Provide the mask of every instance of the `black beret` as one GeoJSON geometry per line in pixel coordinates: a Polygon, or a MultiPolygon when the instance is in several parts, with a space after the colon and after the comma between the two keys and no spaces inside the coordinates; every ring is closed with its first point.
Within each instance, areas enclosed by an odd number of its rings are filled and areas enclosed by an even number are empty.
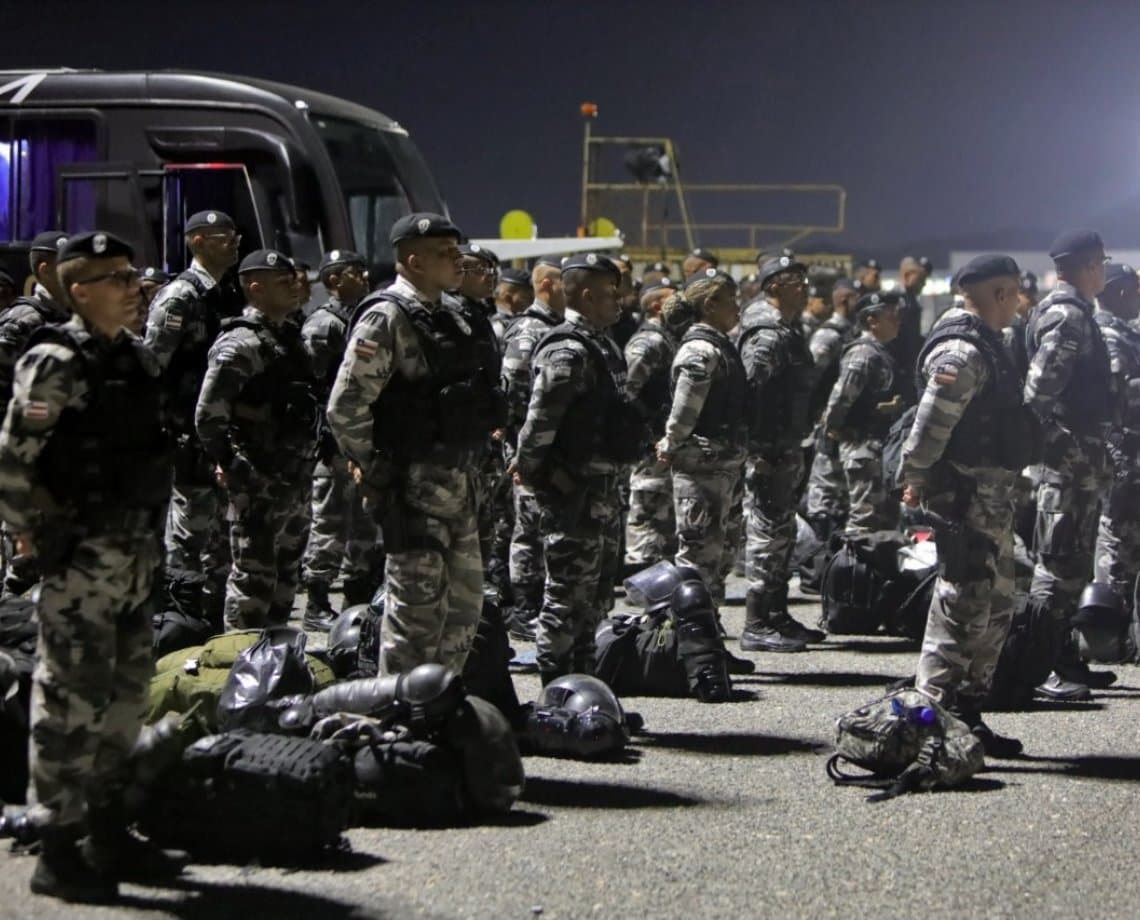
{"type": "Polygon", "coordinates": [[[461,255],[475,257],[493,266],[498,266],[500,263],[498,256],[491,250],[476,243],[465,243],[460,246],[460,251],[461,255]]]}
{"type": "Polygon", "coordinates": [[[900,300],[900,294],[893,292],[874,292],[861,296],[855,306],[855,312],[857,316],[865,312],[872,313],[887,307],[897,307],[900,300]]]}
{"type": "Polygon", "coordinates": [[[241,261],[238,271],[239,275],[245,273],[263,271],[286,271],[291,272],[295,271],[295,266],[291,259],[283,253],[270,249],[260,249],[252,252],[241,261]]]}
{"type": "Polygon", "coordinates": [[[614,261],[627,268],[632,268],[632,260],[627,254],[619,254],[612,257],[614,261]]]}
{"type": "Polygon", "coordinates": [[[1111,287],[1123,289],[1130,284],[1135,285],[1140,282],[1136,270],[1129,265],[1124,263],[1111,262],[1106,266],[1105,285],[1106,290],[1111,287]]]}
{"type": "Polygon", "coordinates": [[[236,230],[236,225],[231,217],[224,212],[217,210],[208,210],[195,213],[188,218],[184,227],[184,232],[188,233],[193,230],[201,228],[216,230],[236,230]]]}
{"type": "Polygon", "coordinates": [[[1104,244],[1099,234],[1094,231],[1084,230],[1062,232],[1053,242],[1049,251],[1050,258],[1056,261],[1083,254],[1104,251],[1104,244]]]}
{"type": "Polygon", "coordinates": [[[448,218],[438,214],[426,212],[417,212],[402,217],[393,224],[389,236],[389,242],[393,245],[405,240],[432,237],[454,237],[459,240],[463,240],[463,233],[448,218]]]}
{"type": "Polygon", "coordinates": [[[700,247],[696,247],[691,251],[690,256],[697,258],[709,263],[711,266],[716,267],[719,265],[719,259],[715,254],[708,250],[700,247]]]}
{"type": "Polygon", "coordinates": [[[918,263],[928,275],[932,274],[934,266],[931,260],[925,256],[918,257],[918,263]]]}
{"type": "Polygon", "coordinates": [[[512,268],[508,268],[501,271],[499,279],[500,283],[524,287],[532,287],[532,282],[530,273],[524,270],[512,268]]]}
{"type": "Polygon", "coordinates": [[[833,293],[837,291],[843,290],[858,291],[857,283],[845,277],[841,277],[835,281],[832,287],[833,293]]]}
{"type": "Polygon", "coordinates": [[[662,272],[666,274],[670,274],[670,266],[664,262],[658,261],[646,266],[645,272],[662,272]]]}
{"type": "Polygon", "coordinates": [[[961,286],[976,283],[1003,276],[1015,276],[1020,279],[1020,269],[1015,260],[1006,255],[998,254],[986,254],[974,257],[957,272],[954,278],[954,285],[961,286]]]}
{"type": "Polygon", "coordinates": [[[1038,277],[1032,272],[1026,271],[1021,274],[1020,285],[1022,290],[1028,292],[1036,292],[1038,289],[1038,277]]]}
{"type": "Polygon", "coordinates": [[[692,286],[698,282],[719,278],[726,279],[736,286],[735,279],[725,271],[715,268],[710,267],[699,271],[691,275],[685,280],[684,289],[687,290],[692,286]]]}
{"type": "Polygon", "coordinates": [[[677,291],[677,286],[669,277],[664,277],[642,288],[640,292],[640,297],[643,298],[647,295],[661,291],[677,291]]]}
{"type": "Polygon", "coordinates": [[[571,256],[564,260],[561,266],[562,274],[574,270],[583,270],[598,273],[604,273],[613,277],[615,281],[620,282],[621,273],[613,260],[605,256],[590,252],[571,256]]]}
{"type": "Polygon", "coordinates": [[[797,271],[806,275],[807,267],[802,263],[795,261],[794,256],[781,255],[766,260],[760,268],[759,275],[759,280],[762,287],[766,286],[771,278],[783,272],[797,271]]]}
{"type": "Polygon", "coordinates": [[[861,262],[859,266],[861,268],[876,270],[881,270],[881,264],[876,258],[870,258],[861,262]]]}
{"type": "Polygon", "coordinates": [[[67,236],[63,231],[55,230],[46,230],[36,235],[33,239],[29,247],[29,251],[34,251],[57,252],[67,240],[67,236]]]}
{"type": "Polygon", "coordinates": [[[165,284],[171,280],[171,275],[160,267],[148,266],[140,273],[140,280],[145,281],[152,281],[161,284],[165,284]]]}
{"type": "Polygon", "coordinates": [[[743,276],[740,280],[740,284],[756,284],[759,280],[759,275],[754,272],[743,276]]]}
{"type": "Polygon", "coordinates": [[[808,296],[811,298],[820,298],[824,296],[822,287],[817,285],[809,285],[808,290],[808,296]]]}
{"type": "Polygon", "coordinates": [[[341,266],[356,265],[367,266],[366,258],[357,252],[345,249],[335,249],[324,254],[318,266],[318,274],[323,277],[325,273],[341,266]]]}
{"type": "Polygon", "coordinates": [[[563,257],[555,256],[552,255],[539,257],[535,262],[535,267],[540,266],[546,266],[561,269],[564,260],[563,257]]]}
{"type": "Polygon", "coordinates": [[[123,256],[133,260],[134,250],[127,242],[112,234],[101,231],[95,231],[75,235],[68,238],[65,244],[60,248],[57,261],[61,263],[82,257],[109,258],[123,256]]]}

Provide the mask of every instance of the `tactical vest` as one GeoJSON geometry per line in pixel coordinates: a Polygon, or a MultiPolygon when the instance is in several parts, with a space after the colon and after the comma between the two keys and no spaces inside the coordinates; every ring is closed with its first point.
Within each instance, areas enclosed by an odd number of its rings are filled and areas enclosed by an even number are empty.
{"type": "MultiPolygon", "coordinates": [[[[484,376],[492,387],[498,387],[502,366],[502,351],[486,311],[482,304],[463,295],[452,295],[455,308],[471,328],[472,333],[477,341],[479,353],[479,366],[484,376]]],[[[513,327],[516,323],[511,323],[508,329],[513,327]]]]}
{"type": "Polygon", "coordinates": [[[695,434],[702,437],[735,445],[743,445],[747,431],[746,409],[748,393],[746,373],[738,351],[727,337],[706,327],[694,325],[685,334],[681,343],[692,341],[703,341],[715,346],[720,356],[724,373],[713,377],[704,405],[693,430],[695,434]]]}
{"type": "Polygon", "coordinates": [[[878,404],[889,402],[899,395],[899,382],[892,358],[883,345],[875,339],[861,337],[844,348],[843,355],[857,347],[868,346],[874,351],[881,365],[887,369],[886,381],[876,386],[870,384],[864,388],[849,410],[843,427],[851,432],[855,440],[881,439],[887,436],[895,417],[877,410],[878,404]]]}
{"type": "Polygon", "coordinates": [[[797,446],[810,431],[812,426],[812,400],[811,381],[813,364],[802,335],[797,337],[796,331],[773,317],[764,316],[742,331],[739,346],[741,356],[751,336],[765,329],[775,333],[777,340],[776,348],[786,355],[787,365],[765,383],[760,391],[751,394],[748,424],[750,440],[761,451],[781,451],[797,446]]]}
{"type": "Polygon", "coordinates": [[[209,350],[220,331],[223,317],[227,315],[229,304],[220,283],[209,288],[198,274],[188,269],[180,273],[175,280],[185,281],[193,287],[199,300],[202,319],[206,328],[206,336],[202,342],[183,342],[171,356],[166,371],[168,403],[172,424],[178,433],[193,433],[195,412],[198,396],[208,363],[209,350]]]}
{"type": "Polygon", "coordinates": [[[67,321],[67,311],[62,308],[58,308],[54,311],[43,304],[39,298],[34,296],[20,296],[13,301],[0,317],[1,318],[18,306],[29,306],[39,315],[44,324],[53,324],[67,321]]]}
{"type": "Polygon", "coordinates": [[[568,408],[555,436],[550,453],[557,462],[575,471],[594,458],[619,463],[631,463],[641,459],[646,452],[650,435],[638,409],[622,393],[615,382],[602,347],[577,325],[565,322],[547,332],[536,345],[531,373],[538,375],[537,358],[544,351],[560,341],[575,340],[583,345],[593,370],[594,383],[590,390],[576,397],[568,408]]]}
{"type": "MultiPolygon", "coordinates": [[[[1094,317],[1099,326],[1107,328],[1115,325],[1119,343],[1131,354],[1131,364],[1140,368],[1140,332],[1127,323],[1120,321],[1105,311],[1098,311],[1094,317]]],[[[1124,407],[1123,428],[1132,433],[1140,433],[1140,413],[1134,407],[1135,398],[1125,394],[1124,399],[1124,407]]],[[[1126,384],[1130,389],[1135,378],[1129,378],[1126,384]]]]}
{"type": "Polygon", "coordinates": [[[73,351],[89,391],[85,409],[65,408],[36,462],[38,478],[57,502],[75,514],[76,522],[92,533],[114,526],[117,514],[124,512],[161,512],[170,498],[172,469],[171,438],[165,423],[160,372],[144,361],[145,346],[136,338],[123,335],[106,347],[89,334],[58,325],[48,325],[33,332],[28,348],[46,341],[73,351]]]}
{"type": "Polygon", "coordinates": [[[1036,331],[1042,317],[1053,304],[1068,303],[1078,307],[1087,318],[1090,331],[1088,354],[1077,354],[1069,382],[1060,396],[1052,402],[1052,417],[1073,432],[1095,434],[1110,420],[1113,406],[1113,386],[1108,351],[1098,324],[1093,319],[1089,305],[1075,298],[1062,296],[1044,301],[1032,310],[1027,326],[1025,339],[1029,362],[1033,360],[1037,350],[1036,331]]]}
{"type": "Polygon", "coordinates": [[[505,423],[505,402],[501,393],[484,374],[481,365],[482,352],[479,338],[455,310],[445,304],[434,309],[386,289],[363,300],[354,314],[354,323],[373,303],[390,302],[398,308],[413,328],[428,370],[426,377],[412,381],[395,372],[372,406],[374,446],[403,464],[419,461],[452,464],[463,461],[463,454],[482,447],[491,432],[505,423]]]}
{"type": "Polygon", "coordinates": [[[336,360],[330,361],[326,380],[320,382],[324,387],[325,398],[330,393],[339,369],[340,360],[343,356],[344,344],[347,340],[347,335],[352,317],[353,311],[338,300],[335,304],[331,300],[320,305],[313,311],[313,315],[319,312],[325,312],[344,325],[344,329],[341,353],[336,360]]]}
{"type": "Polygon", "coordinates": [[[967,340],[979,350],[987,364],[988,378],[984,388],[972,398],[954,428],[940,461],[952,461],[967,467],[998,467],[1010,470],[1019,470],[1036,461],[1039,448],[1039,427],[1029,408],[1023,405],[1021,381],[1000,336],[974,314],[965,312],[937,324],[928,336],[917,360],[915,375],[920,384],[919,399],[927,381],[924,365],[929,354],[941,343],[955,339],[967,340]]]}
{"type": "MultiPolygon", "coordinates": [[[[671,398],[671,360],[662,367],[655,369],[644,383],[635,399],[656,439],[664,435],[665,425],[670,412],[671,398]]],[[[676,348],[667,333],[659,326],[653,323],[645,322],[630,339],[643,335],[656,335],[665,343],[671,354],[675,354],[676,348]]]]}
{"type": "MultiPolygon", "coordinates": [[[[826,406],[833,388],[838,379],[841,350],[831,362],[819,372],[812,390],[812,398],[811,415],[813,419],[818,418],[826,406]]],[[[833,315],[821,325],[817,331],[817,335],[824,330],[833,330],[839,333],[841,344],[850,337],[853,331],[851,322],[833,315]]]]}
{"type": "Polygon", "coordinates": [[[317,385],[308,355],[294,326],[286,323],[276,330],[265,320],[238,317],[221,321],[221,331],[243,328],[251,330],[257,337],[264,366],[263,370],[248,380],[234,401],[231,420],[234,442],[257,470],[286,477],[307,473],[316,454],[320,420],[315,390],[317,385]]]}

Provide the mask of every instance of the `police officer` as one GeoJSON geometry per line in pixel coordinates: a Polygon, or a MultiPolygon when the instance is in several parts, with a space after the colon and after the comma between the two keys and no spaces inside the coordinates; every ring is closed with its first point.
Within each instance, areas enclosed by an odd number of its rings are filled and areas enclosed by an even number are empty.
{"type": "Polygon", "coordinates": [[[671,276],[671,267],[667,262],[660,261],[647,264],[641,278],[641,284],[643,288],[652,285],[662,278],[671,276]]]}
{"type": "Polygon", "coordinates": [[[635,461],[644,449],[636,410],[625,401],[611,370],[612,347],[603,330],[617,320],[620,272],[610,259],[592,253],[568,259],[561,270],[567,321],[544,336],[532,356],[534,383],[526,419],[519,435],[514,468],[522,484],[534,488],[543,532],[546,583],[536,636],[539,671],[543,684],[570,672],[592,673],[594,662],[594,632],[606,600],[602,583],[606,560],[618,548],[605,545],[620,514],[618,479],[624,464],[635,461]]]}
{"type": "Polygon", "coordinates": [[[389,238],[397,256],[397,281],[363,302],[327,407],[329,424],[379,522],[386,551],[386,600],[382,625],[380,665],[385,674],[403,673],[430,661],[461,671],[471,646],[482,608],[482,571],[471,470],[497,421],[479,364],[478,346],[465,319],[442,302],[443,293],[459,284],[461,230],[445,217],[429,213],[413,213],[394,222],[389,238]]]}
{"type": "Polygon", "coordinates": [[[801,326],[805,342],[809,342],[821,326],[830,316],[832,312],[832,304],[825,289],[820,285],[813,284],[808,287],[806,304],[801,317],[801,326]]]}
{"type": "Polygon", "coordinates": [[[1081,661],[1070,626],[1080,591],[1092,572],[1100,499],[1110,478],[1105,444],[1116,400],[1107,347],[1094,316],[1093,299],[1105,288],[1105,259],[1102,239],[1093,231],[1072,231],[1061,234],[1049,250],[1058,274],[1058,285],[1031,313],[1025,340],[1030,361],[1024,399],[1042,420],[1044,447],[1037,488],[1036,559],[1029,600],[1052,618],[1056,651],[1054,671],[1039,691],[1050,698],[1087,698],[1089,686],[1105,687],[1116,678],[1110,671],[1093,672],[1081,661]]]}
{"type": "MultiPolygon", "coordinates": [[[[16,363],[34,332],[46,325],[66,322],[71,312],[56,272],[57,251],[68,238],[59,231],[49,230],[37,235],[30,244],[29,263],[35,283],[30,296],[18,298],[0,317],[0,406],[6,407],[12,395],[12,383],[16,363]]],[[[8,557],[4,580],[4,593],[18,596],[31,588],[40,577],[35,561],[15,552],[8,557]]]]}
{"type": "Polygon", "coordinates": [[[774,310],[753,312],[742,320],[738,345],[748,381],[748,459],[745,472],[746,510],[745,574],[749,584],[746,600],[746,619],[740,642],[742,650],[788,652],[803,650],[808,642],[823,640],[824,633],[801,625],[787,612],[789,561],[796,537],[795,511],[803,482],[804,458],[801,443],[812,428],[811,405],[812,363],[800,324],[807,293],[806,266],[786,255],[767,260],[760,270],[761,287],[774,310]]]}
{"type": "Polygon", "coordinates": [[[209,459],[203,454],[194,428],[194,414],[209,352],[224,317],[236,315],[225,277],[238,260],[240,236],[232,219],[224,212],[213,210],[194,213],[187,220],[183,232],[192,257],[191,265],[158,293],[151,304],[144,338],[164,369],[171,425],[177,440],[173,490],[166,532],[166,561],[168,568],[205,573],[204,602],[211,616],[221,603],[220,573],[225,570],[229,548],[221,518],[225,500],[216,483],[209,459]]]}
{"type": "Polygon", "coordinates": [[[619,349],[623,350],[633,335],[640,327],[642,318],[639,309],[639,294],[635,287],[632,271],[632,261],[625,254],[612,257],[621,274],[618,291],[620,315],[618,320],[606,332],[617,345],[619,349]]]}
{"type": "Polygon", "coordinates": [[[1038,300],[1038,285],[1036,275],[1030,272],[1024,272],[1020,275],[1018,310],[1003,333],[1003,338],[1008,353],[1023,381],[1027,375],[1029,362],[1025,339],[1028,317],[1038,300]]]}
{"type": "MultiPolygon", "coordinates": [[[[483,454],[478,461],[479,473],[475,480],[479,536],[486,580],[494,586],[500,599],[505,602],[511,599],[508,559],[514,512],[509,477],[505,475],[506,462],[502,440],[504,431],[500,427],[487,440],[483,454]]],[[[488,388],[501,395],[502,347],[489,317],[490,296],[494,290],[500,261],[493,252],[478,244],[467,243],[460,246],[461,257],[460,282],[457,289],[445,296],[445,302],[463,317],[477,342],[480,368],[488,388]]],[[[503,403],[503,423],[507,420],[503,403]]]]}
{"type": "Polygon", "coordinates": [[[1105,288],[1097,299],[1098,308],[1095,317],[1105,341],[1121,401],[1121,410],[1108,440],[1113,476],[1102,506],[1095,552],[1095,580],[1112,586],[1130,610],[1132,605],[1133,586],[1140,571],[1140,334],[1130,324],[1140,316],[1140,279],[1130,264],[1110,263],[1106,268],[1105,288]]]}
{"type": "Polygon", "coordinates": [[[845,476],[848,498],[848,515],[845,532],[852,536],[896,527],[898,520],[897,504],[885,488],[881,474],[883,441],[894,420],[903,410],[896,367],[885,345],[897,335],[899,324],[897,310],[898,294],[869,293],[860,297],[856,304],[856,320],[861,331],[858,337],[843,349],[839,372],[821,422],[825,437],[838,447],[838,460],[845,476]]]}
{"type": "Polygon", "coordinates": [[[921,327],[921,306],[919,299],[928,279],[928,274],[921,261],[913,256],[907,256],[900,262],[899,273],[900,290],[898,310],[900,327],[899,334],[886,346],[895,361],[899,376],[900,392],[906,405],[913,405],[917,399],[915,384],[915,364],[923,342],[921,327]]]}
{"type": "Polygon", "coordinates": [[[1005,255],[984,255],[967,262],[954,281],[964,296],[964,307],[948,310],[933,327],[919,358],[919,378],[923,391],[912,426],[904,444],[899,477],[904,484],[904,504],[925,507],[933,520],[939,555],[939,574],[933,593],[917,670],[916,689],[957,713],[982,741],[988,755],[1000,757],[1016,756],[1023,748],[1018,740],[996,736],[982,720],[981,705],[987,695],[1013,613],[1013,534],[1011,486],[1019,470],[1032,460],[1030,430],[1035,424],[1022,404],[1020,379],[1004,348],[1000,333],[1016,312],[1020,270],[1014,260],[1005,255]]]}
{"type": "MultiPolygon", "coordinates": [[[[665,423],[669,414],[671,369],[678,343],[672,331],[664,322],[661,314],[663,305],[676,291],[668,277],[663,279],[642,290],[640,300],[643,323],[626,345],[624,353],[627,366],[626,393],[643,414],[655,438],[660,439],[665,433],[665,423]]],[[[674,555],[676,541],[672,477],[668,466],[651,453],[635,466],[630,477],[630,504],[626,530],[626,561],[629,568],[638,570],[674,555]]]]}
{"type": "Polygon", "coordinates": [[[144,308],[148,313],[150,304],[159,290],[172,280],[172,276],[162,268],[155,266],[148,266],[141,271],[140,282],[144,303],[144,308]]]}
{"type": "MultiPolygon", "coordinates": [[[[310,497],[320,420],[312,366],[295,323],[286,321],[296,309],[298,283],[295,269],[288,257],[278,251],[262,249],[249,254],[239,266],[239,278],[249,304],[241,317],[224,320],[222,331],[212,347],[194,418],[203,451],[214,464],[218,483],[227,493],[232,565],[226,587],[225,622],[230,629],[248,629],[283,624],[289,619],[296,593],[299,568],[308,530],[310,497]]],[[[328,621],[308,619],[307,628],[327,628],[328,621]]]]}
{"type": "Polygon", "coordinates": [[[508,268],[500,271],[494,295],[495,312],[491,319],[497,341],[501,343],[506,331],[515,320],[533,301],[534,293],[529,272],[519,269],[508,268]]]}
{"type": "Polygon", "coordinates": [[[855,271],[855,281],[861,294],[877,292],[881,290],[881,263],[876,259],[870,258],[860,262],[855,271]]]}
{"type": "Polygon", "coordinates": [[[150,613],[147,604],[160,556],[157,534],[171,489],[169,437],[163,420],[159,364],[126,329],[140,309],[139,281],[130,245],[106,232],[73,235],[58,251],[59,289],[76,313],[65,324],[39,329],[15,370],[15,390],[0,436],[0,514],[18,533],[23,549],[37,558],[44,575],[37,607],[40,632],[32,701],[31,759],[33,816],[40,829],[42,851],[31,879],[31,891],[72,901],[105,902],[115,898],[118,881],[156,874],[175,875],[181,867],[126,832],[122,801],[126,761],[140,729],[152,665],[150,613]],[[82,854],[76,843],[87,832],[91,833],[82,854]]]}
{"type": "MultiPolygon", "coordinates": [[[[507,400],[508,420],[503,442],[508,462],[513,462],[519,433],[526,419],[532,388],[532,359],[534,348],[545,333],[563,322],[565,311],[561,274],[561,259],[547,256],[537,261],[532,272],[532,283],[536,299],[510,327],[504,336],[503,385],[507,400]]],[[[510,578],[514,605],[509,619],[512,636],[533,641],[545,583],[545,571],[539,509],[533,488],[516,482],[513,489],[514,506],[514,522],[509,555],[510,578]]]]}
{"type": "Polygon", "coordinates": [[[675,564],[693,567],[706,583],[716,604],[724,603],[724,558],[729,518],[745,456],[747,383],[742,362],[727,333],[737,324],[740,312],[735,281],[728,274],[710,268],[696,274],[687,282],[683,293],[673,293],[662,306],[665,323],[682,339],[671,368],[672,392],[664,434],[656,443],[657,458],[672,469],[677,546],[675,564]]]}
{"type": "Polygon", "coordinates": [[[742,308],[746,308],[758,298],[762,296],[762,292],[759,283],[759,275],[755,271],[745,275],[739,280],[738,295],[742,308]]]}
{"type": "MultiPolygon", "coordinates": [[[[368,602],[382,577],[375,523],[365,510],[346,461],[330,438],[324,438],[313,478],[310,533],[302,562],[302,577],[307,595],[305,628],[328,628],[335,613],[328,596],[332,586],[343,567],[345,578],[343,589],[345,607],[368,602]]],[[[368,272],[364,256],[349,250],[333,250],[323,256],[317,273],[330,298],[311,313],[302,327],[302,341],[309,356],[316,381],[316,396],[323,412],[343,357],[353,311],[369,290],[368,272]]]]}
{"type": "Polygon", "coordinates": [[[685,258],[682,263],[682,276],[686,281],[693,276],[710,268],[719,268],[719,259],[713,252],[697,246],[685,258]]]}

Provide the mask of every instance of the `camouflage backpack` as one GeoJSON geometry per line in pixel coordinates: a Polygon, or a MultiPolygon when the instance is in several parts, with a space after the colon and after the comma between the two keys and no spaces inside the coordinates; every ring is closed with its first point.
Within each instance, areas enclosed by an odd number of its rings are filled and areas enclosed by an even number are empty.
{"type": "Polygon", "coordinates": [[[827,763],[828,776],[838,785],[858,785],[882,790],[867,801],[879,801],[914,791],[922,791],[961,784],[984,767],[983,746],[965,723],[918,691],[908,688],[894,691],[839,718],[836,724],[836,752],[827,763]],[[840,765],[845,762],[863,768],[868,774],[854,775],[843,772],[840,765]]]}

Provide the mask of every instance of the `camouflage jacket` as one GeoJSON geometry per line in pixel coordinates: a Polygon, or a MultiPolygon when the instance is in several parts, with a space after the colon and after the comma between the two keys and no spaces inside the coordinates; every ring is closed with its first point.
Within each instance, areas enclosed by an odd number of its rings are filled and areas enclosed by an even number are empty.
{"type": "Polygon", "coordinates": [[[348,330],[353,309],[334,296],[330,300],[316,308],[304,322],[301,331],[304,346],[311,359],[313,372],[320,388],[319,394],[322,403],[326,403],[345,351],[348,330]]]}
{"type": "Polygon", "coordinates": [[[543,302],[536,301],[508,328],[503,340],[502,385],[507,398],[508,418],[506,444],[513,451],[518,435],[526,418],[532,387],[531,361],[534,348],[545,333],[562,322],[562,318],[556,314],[543,302]]]}
{"type": "Polygon", "coordinates": [[[30,297],[17,299],[0,317],[0,405],[6,405],[12,394],[13,375],[17,361],[35,330],[45,325],[66,322],[72,313],[68,308],[57,303],[43,286],[37,283],[30,297]]]}
{"type": "Polygon", "coordinates": [[[1107,311],[1098,309],[1095,315],[1095,319],[1100,328],[1108,351],[1111,371],[1115,380],[1120,403],[1114,440],[1127,438],[1128,462],[1134,465],[1140,462],[1140,334],[1124,321],[1107,311]]]}
{"type": "Polygon", "coordinates": [[[670,386],[671,368],[678,346],[674,337],[660,320],[651,319],[643,323],[640,329],[632,335],[624,349],[624,356],[627,367],[626,394],[638,405],[657,437],[663,435],[665,422],[670,410],[670,386]]]}
{"type": "Polygon", "coordinates": [[[722,350],[711,339],[719,336],[724,339],[722,347],[726,349],[733,347],[730,339],[706,324],[696,323],[693,328],[700,327],[705,336],[688,336],[676,351],[671,370],[673,385],[671,404],[663,438],[657,446],[667,455],[682,450],[691,443],[705,452],[712,452],[722,459],[743,459],[743,435],[734,444],[727,441],[715,442],[694,433],[714,384],[731,385],[732,371],[723,357],[722,350]]]}
{"type": "Polygon", "coordinates": [[[893,362],[884,349],[869,332],[864,332],[844,349],[840,362],[839,376],[832,389],[822,420],[824,431],[838,434],[840,440],[860,440],[877,435],[879,431],[889,427],[889,419],[899,412],[878,407],[878,403],[889,400],[897,384],[893,362]],[[874,403],[870,410],[872,415],[879,416],[874,432],[863,431],[861,423],[852,429],[851,413],[854,407],[869,399],[874,403]]]}

